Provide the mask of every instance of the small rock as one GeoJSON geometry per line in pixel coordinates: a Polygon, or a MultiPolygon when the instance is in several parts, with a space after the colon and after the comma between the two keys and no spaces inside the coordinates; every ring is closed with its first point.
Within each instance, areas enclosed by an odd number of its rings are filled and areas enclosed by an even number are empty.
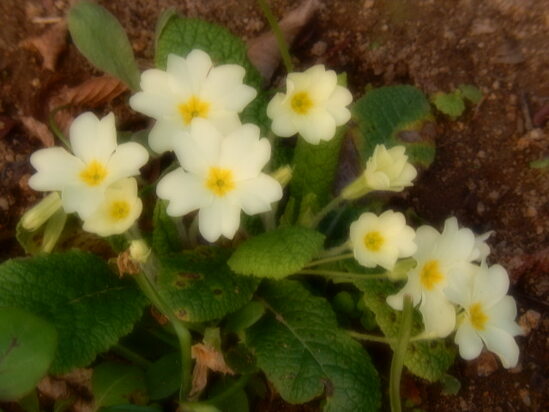
{"type": "Polygon", "coordinates": [[[525,335],[529,335],[532,330],[538,328],[541,318],[541,314],[534,310],[530,309],[520,317],[518,322],[523,330],[525,335]]]}
{"type": "Polygon", "coordinates": [[[528,206],[524,212],[524,216],[529,217],[534,217],[537,215],[537,211],[536,208],[532,207],[533,206],[528,206]]]}
{"type": "Polygon", "coordinates": [[[476,371],[478,376],[486,377],[490,375],[499,368],[498,362],[495,355],[490,352],[484,352],[476,359],[476,371]]]}
{"type": "Polygon", "coordinates": [[[526,389],[520,389],[519,391],[519,395],[523,403],[528,407],[532,406],[531,405],[531,400],[529,395],[529,391],[526,389]]]}
{"type": "Polygon", "coordinates": [[[0,197],[0,209],[5,210],[7,210],[9,208],[9,204],[7,200],[7,199],[2,197],[1,199],[0,197]]]}

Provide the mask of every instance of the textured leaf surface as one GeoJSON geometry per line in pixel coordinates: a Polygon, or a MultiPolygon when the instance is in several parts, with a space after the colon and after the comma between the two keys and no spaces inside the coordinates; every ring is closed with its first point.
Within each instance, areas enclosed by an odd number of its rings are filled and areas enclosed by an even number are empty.
{"type": "Polygon", "coordinates": [[[179,390],[181,379],[181,356],[179,352],[174,352],[164,356],[149,366],[146,371],[146,379],[149,395],[151,400],[158,400],[166,398],[179,390]]]}
{"type": "Polygon", "coordinates": [[[130,281],[121,281],[101,259],[91,254],[74,251],[65,253],[29,258],[9,260],[0,266],[0,306],[17,307],[28,311],[52,323],[57,329],[59,336],[58,349],[50,371],[56,374],[66,373],[73,368],[85,366],[95,359],[97,354],[107,350],[123,336],[130,332],[134,324],[141,316],[146,300],[130,281]]]}
{"type": "Polygon", "coordinates": [[[362,346],[338,329],[336,318],[329,304],[325,299],[313,296],[296,281],[267,281],[258,293],[264,299],[271,313],[249,329],[247,333],[247,343],[254,351],[257,357],[258,364],[285,400],[291,403],[304,403],[322,395],[326,396],[325,411],[344,412],[374,411],[378,409],[380,398],[377,374],[362,346]]]}
{"type": "Polygon", "coordinates": [[[424,94],[418,89],[412,86],[405,85],[401,86],[389,86],[372,90],[357,101],[353,108],[353,117],[358,124],[360,135],[357,143],[360,151],[365,161],[372,154],[376,144],[383,144],[389,147],[397,145],[404,145],[412,162],[427,166],[433,161],[435,151],[433,142],[426,141],[419,133],[413,141],[406,141],[400,137],[402,132],[409,130],[418,130],[424,121],[430,117],[430,105],[424,94]]]}
{"type": "Polygon", "coordinates": [[[155,253],[160,256],[169,255],[181,251],[182,247],[178,232],[174,222],[171,217],[167,215],[166,210],[167,201],[158,200],[155,206],[153,217],[153,224],[154,228],[153,233],[152,246],[155,253]]]}
{"type": "Polygon", "coordinates": [[[100,69],[120,79],[135,91],[139,88],[139,80],[140,74],[134,57],[132,48],[124,30],[115,17],[102,7],[89,1],[79,1],[68,13],[68,26],[73,40],[80,52],[93,64],[100,69]]]}
{"type": "Polygon", "coordinates": [[[199,322],[222,318],[227,314],[236,311],[250,300],[258,285],[258,280],[250,277],[237,275],[231,271],[226,262],[230,251],[212,247],[206,247],[162,260],[162,267],[157,283],[159,292],[172,308],[177,316],[184,321],[199,322]]]}
{"type": "Polygon", "coordinates": [[[432,101],[436,108],[441,112],[449,116],[454,119],[462,115],[465,110],[465,104],[459,90],[449,93],[435,93],[432,97],[432,101]]]}
{"type": "Polygon", "coordinates": [[[472,103],[475,104],[479,103],[482,99],[483,98],[483,94],[481,90],[477,87],[473,85],[463,84],[459,85],[459,89],[463,97],[468,100],[472,103]]]}
{"type": "Polygon", "coordinates": [[[57,345],[57,332],[52,324],[26,311],[14,308],[0,307],[0,401],[14,401],[31,391],[38,382],[47,372],[54,358],[57,345]]]}
{"type": "Polygon", "coordinates": [[[324,239],[323,235],[313,230],[298,226],[284,227],[260,235],[243,242],[229,260],[229,265],[236,273],[279,279],[299,271],[306,264],[322,249],[324,239]]]}
{"type": "MultiPolygon", "coordinates": [[[[441,378],[454,361],[455,354],[455,350],[453,346],[448,344],[442,339],[411,343],[404,359],[404,364],[413,374],[430,381],[435,381],[441,378]]],[[[386,296],[398,292],[398,287],[390,282],[381,280],[363,280],[354,282],[357,287],[364,293],[363,300],[367,307],[375,313],[376,320],[383,333],[389,337],[394,337],[397,335],[400,322],[400,312],[392,309],[386,302],[386,296]]],[[[421,315],[416,310],[414,318],[413,334],[418,334],[422,329],[421,315]]]]}
{"type": "Polygon", "coordinates": [[[135,366],[110,362],[105,362],[95,368],[92,378],[92,390],[96,407],[126,404],[132,403],[136,401],[147,401],[147,393],[144,374],[142,370],[135,366]]]}

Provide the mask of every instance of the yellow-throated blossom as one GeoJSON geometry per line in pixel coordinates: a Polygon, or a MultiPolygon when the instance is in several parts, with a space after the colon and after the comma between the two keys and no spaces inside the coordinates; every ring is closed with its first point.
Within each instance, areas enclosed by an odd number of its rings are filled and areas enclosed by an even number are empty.
{"type": "Polygon", "coordinates": [[[209,119],[222,133],[228,133],[240,125],[238,114],[254,99],[257,93],[255,89],[244,84],[245,69],[239,65],[229,64],[214,66],[208,54],[201,50],[194,49],[185,58],[172,54],[168,55],[166,71],[155,69],[146,70],[141,76],[141,91],[130,98],[130,105],[133,109],[157,120],[149,135],[149,145],[156,152],[160,153],[174,149],[173,136],[180,130],[188,130],[194,118],[209,119]]]}
{"type": "Polygon", "coordinates": [[[114,114],[110,114],[100,120],[91,112],[81,114],[75,119],[70,128],[70,141],[73,154],[60,147],[41,149],[32,154],[30,162],[37,171],[29,180],[30,188],[41,191],[61,191],[63,209],[68,213],[76,212],[84,219],[94,212],[103,201],[106,188],[113,183],[123,178],[139,174],[139,169],[148,161],[148,151],[142,146],[133,142],[125,143],[117,146],[114,114]]]}
{"type": "Polygon", "coordinates": [[[192,124],[189,133],[180,132],[187,135],[176,140],[175,153],[182,167],[170,172],[158,183],[157,190],[158,197],[169,200],[167,213],[172,216],[181,216],[199,208],[199,231],[205,239],[212,242],[216,240],[222,235],[231,239],[239,228],[241,209],[249,216],[271,210],[271,203],[280,200],[282,193],[281,185],[274,179],[261,171],[270,158],[271,148],[267,139],[261,138],[259,128],[251,124],[245,124],[225,136],[207,120],[195,119],[192,124]]]}
{"type": "Polygon", "coordinates": [[[395,309],[401,310],[403,305],[403,299],[406,294],[412,297],[414,305],[420,304],[419,309],[422,315],[426,334],[431,336],[444,337],[450,334],[455,328],[455,309],[444,293],[444,289],[449,286],[449,280],[458,276],[466,276],[471,261],[476,258],[474,251],[476,243],[475,236],[471,230],[464,228],[459,229],[456,218],[449,218],[446,222],[442,233],[429,226],[421,226],[416,232],[416,242],[418,249],[414,256],[418,265],[410,271],[406,285],[400,292],[387,298],[388,304],[395,309]]]}
{"type": "Polygon", "coordinates": [[[83,229],[89,232],[97,234],[104,237],[122,233],[129,229],[141,214],[142,208],[142,203],[138,196],[136,178],[126,178],[118,181],[113,184],[106,189],[104,198],[102,202],[94,212],[84,220],[83,229]]]}
{"type": "Polygon", "coordinates": [[[511,296],[506,295],[509,285],[509,278],[504,268],[499,265],[487,267],[484,263],[480,266],[474,265],[470,276],[456,276],[450,287],[445,290],[449,299],[463,308],[463,313],[459,316],[455,340],[458,345],[461,357],[468,360],[476,358],[481,352],[484,345],[500,358],[504,367],[509,368],[516,366],[519,354],[519,349],[513,337],[522,334],[522,330],[515,321],[517,313],[515,301],[511,296]]]}
{"type": "Polygon", "coordinates": [[[325,69],[324,65],[316,65],[301,73],[289,73],[286,80],[286,93],[277,93],[270,102],[267,108],[267,114],[272,120],[272,132],[281,137],[290,137],[298,132],[308,143],[315,144],[332,139],[335,135],[336,127],[345,124],[350,118],[350,111],[346,108],[352,101],[352,94],[344,87],[337,85],[337,76],[334,71],[325,69]]]}
{"type": "Polygon", "coordinates": [[[374,267],[378,265],[390,271],[394,268],[397,259],[411,256],[416,252],[417,247],[414,241],[415,233],[413,229],[406,225],[405,217],[400,213],[389,210],[378,216],[372,213],[363,213],[358,220],[352,223],[350,227],[350,237],[355,257],[360,264],[367,267],[374,267]]]}

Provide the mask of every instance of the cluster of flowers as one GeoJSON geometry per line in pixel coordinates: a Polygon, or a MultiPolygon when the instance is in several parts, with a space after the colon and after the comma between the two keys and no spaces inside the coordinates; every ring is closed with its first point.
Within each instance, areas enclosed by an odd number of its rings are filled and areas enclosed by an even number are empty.
{"type": "MultiPolygon", "coordinates": [[[[444,338],[456,331],[454,339],[463,358],[469,360],[477,357],[485,344],[488,349],[498,355],[505,368],[515,367],[518,361],[519,349],[513,337],[523,333],[515,321],[517,312],[514,299],[506,294],[509,287],[508,273],[499,265],[488,266],[485,262],[490,250],[485,242],[490,233],[476,237],[471,230],[459,227],[456,218],[447,218],[442,233],[430,226],[421,226],[415,231],[407,225],[403,214],[389,210],[378,216],[372,213],[364,213],[350,226],[350,240],[356,260],[365,267],[382,267],[388,271],[388,276],[394,280],[402,278],[396,261],[400,258],[411,258],[415,263],[414,268],[403,274],[407,282],[400,292],[387,298],[387,303],[396,310],[402,310],[405,295],[411,296],[414,306],[418,304],[425,328],[422,336],[426,338],[444,338]]],[[[410,186],[416,170],[407,161],[403,148],[393,148],[388,151],[379,146],[370,160],[362,177],[349,187],[348,193],[365,192],[372,190],[401,190],[406,186],[410,186]]]]}

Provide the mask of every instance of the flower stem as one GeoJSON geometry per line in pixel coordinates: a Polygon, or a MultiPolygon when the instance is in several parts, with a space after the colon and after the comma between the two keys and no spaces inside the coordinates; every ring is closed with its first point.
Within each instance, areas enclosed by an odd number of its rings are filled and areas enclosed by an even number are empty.
{"type": "Polygon", "coordinates": [[[339,206],[345,199],[344,199],[340,196],[338,196],[330,201],[328,204],[315,215],[308,226],[312,228],[316,227],[328,214],[339,206]]]}
{"type": "Polygon", "coordinates": [[[71,147],[67,139],[59,128],[55,119],[55,115],[60,111],[70,107],[70,105],[65,105],[58,107],[51,111],[48,117],[48,124],[51,130],[56,137],[63,143],[66,148],[70,150],[71,147]]]}
{"type": "Polygon", "coordinates": [[[372,274],[374,275],[349,272],[337,271],[323,270],[305,269],[294,274],[315,275],[320,275],[328,277],[337,278],[342,278],[363,280],[380,279],[386,279],[386,274],[372,274]]]}
{"type": "Polygon", "coordinates": [[[313,261],[303,267],[307,268],[324,264],[337,261],[342,260],[353,258],[354,254],[352,253],[343,254],[343,255],[328,257],[313,261]]]}
{"type": "Polygon", "coordinates": [[[350,336],[359,340],[382,343],[386,344],[390,344],[393,340],[390,339],[386,337],[378,336],[367,334],[365,334],[349,330],[347,332],[350,336]]]}
{"type": "Polygon", "coordinates": [[[117,354],[141,367],[146,368],[150,366],[153,363],[134,351],[119,343],[115,345],[112,349],[117,354]]]}
{"type": "Polygon", "coordinates": [[[391,412],[401,412],[400,383],[405,353],[407,349],[410,337],[412,322],[412,300],[410,296],[405,295],[400,327],[395,348],[394,349],[390,372],[389,392],[391,412]]]}
{"type": "Polygon", "coordinates": [[[293,71],[293,64],[290,57],[288,45],[280,28],[277,21],[272,12],[266,0],[256,0],[268,22],[270,27],[274,34],[283,62],[288,73],[293,71]]]}
{"type": "Polygon", "coordinates": [[[339,246],[333,247],[324,251],[320,254],[320,257],[328,257],[338,255],[350,249],[351,247],[350,242],[348,241],[339,246]]]}

